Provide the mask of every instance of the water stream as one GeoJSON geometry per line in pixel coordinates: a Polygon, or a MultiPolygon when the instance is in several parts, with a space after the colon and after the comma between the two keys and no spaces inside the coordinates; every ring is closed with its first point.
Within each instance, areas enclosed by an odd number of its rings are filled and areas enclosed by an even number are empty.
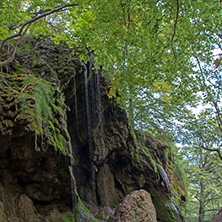
{"type": "Polygon", "coordinates": [[[68,157],[69,158],[68,161],[69,162],[68,165],[69,172],[70,176],[71,188],[71,196],[72,206],[72,210],[75,221],[77,220],[77,216],[78,214],[77,209],[78,197],[76,193],[76,184],[74,174],[74,160],[72,154],[72,152],[71,152],[68,157]]]}
{"type": "MultiPolygon", "coordinates": [[[[85,95],[85,99],[86,115],[87,130],[88,136],[88,147],[89,155],[89,159],[92,165],[93,163],[93,145],[92,136],[92,132],[91,121],[92,123],[90,112],[89,94],[88,85],[88,71],[86,65],[82,63],[82,65],[84,68],[84,83],[85,95]]],[[[90,76],[89,77],[90,79],[90,76]]]]}
{"type": "Polygon", "coordinates": [[[162,166],[158,164],[157,163],[160,173],[160,175],[167,189],[167,190],[171,197],[171,202],[167,203],[166,202],[166,206],[170,208],[173,213],[175,217],[177,222],[182,222],[183,220],[178,209],[177,208],[174,203],[174,200],[171,187],[170,184],[167,173],[166,172],[162,166]]]}
{"type": "Polygon", "coordinates": [[[174,214],[175,217],[177,222],[183,222],[183,220],[181,216],[179,211],[173,202],[169,202],[171,203],[167,203],[166,206],[170,208],[174,214]]]}
{"type": "Polygon", "coordinates": [[[99,71],[93,71],[92,68],[91,59],[87,66],[82,63],[84,70],[84,83],[85,105],[86,119],[88,138],[88,152],[90,164],[91,172],[91,182],[93,187],[96,188],[96,180],[98,185],[97,176],[99,175],[102,180],[102,184],[100,184],[99,190],[103,192],[99,195],[102,195],[102,201],[100,198],[101,203],[107,206],[109,205],[108,188],[109,181],[108,174],[108,166],[106,163],[106,156],[107,154],[105,144],[105,138],[103,122],[102,101],[101,91],[100,84],[100,75],[99,71]],[[95,162],[100,163],[99,170],[101,171],[100,174],[95,174],[94,170],[94,166],[95,162]],[[94,157],[93,155],[94,153],[99,155],[94,157]],[[93,140],[97,138],[96,142],[93,140]]]}
{"type": "Polygon", "coordinates": [[[100,133],[100,142],[101,142],[100,146],[102,149],[102,154],[103,162],[105,162],[106,156],[106,152],[105,145],[104,140],[105,142],[105,137],[103,125],[103,118],[102,105],[102,101],[100,85],[100,74],[99,70],[98,70],[95,77],[95,85],[96,95],[97,103],[98,109],[97,107],[98,118],[100,133]]]}
{"type": "Polygon", "coordinates": [[[169,181],[168,176],[166,172],[160,164],[157,164],[160,172],[160,175],[164,183],[169,194],[172,196],[172,191],[171,186],[169,181]]]}
{"type": "Polygon", "coordinates": [[[75,113],[76,117],[75,115],[76,121],[77,133],[79,130],[78,115],[78,105],[77,101],[78,103],[77,98],[77,91],[76,82],[76,78],[75,75],[73,79],[74,83],[74,92],[75,106],[75,113]]]}

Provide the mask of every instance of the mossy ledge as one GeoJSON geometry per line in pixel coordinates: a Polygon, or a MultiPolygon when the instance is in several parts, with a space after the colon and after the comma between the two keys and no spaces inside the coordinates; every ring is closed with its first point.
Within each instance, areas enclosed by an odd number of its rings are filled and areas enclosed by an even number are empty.
{"type": "Polygon", "coordinates": [[[66,115],[65,111],[66,107],[64,101],[63,96],[58,88],[43,80],[27,74],[18,74],[14,75],[4,74],[0,74],[0,132],[4,135],[8,135],[14,137],[14,138],[22,136],[26,134],[32,134],[35,139],[35,150],[46,150],[50,147],[53,147],[56,151],[60,151],[64,154],[68,154],[70,149],[70,138],[67,130],[66,115]]]}

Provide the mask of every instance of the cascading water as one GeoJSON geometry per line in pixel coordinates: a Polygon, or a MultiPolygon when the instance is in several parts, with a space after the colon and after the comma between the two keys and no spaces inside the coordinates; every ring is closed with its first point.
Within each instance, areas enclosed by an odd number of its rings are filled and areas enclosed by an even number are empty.
{"type": "Polygon", "coordinates": [[[77,95],[77,91],[76,82],[76,78],[75,75],[73,79],[74,83],[74,92],[75,106],[75,110],[76,124],[77,131],[79,131],[78,115],[78,110],[77,95]]]}
{"type": "MultiPolygon", "coordinates": [[[[99,70],[94,69],[92,61],[93,61],[92,55],[91,53],[89,62],[85,64],[79,61],[79,64],[81,72],[76,72],[71,81],[70,88],[66,91],[67,103],[71,110],[67,113],[69,120],[68,125],[71,139],[73,155],[76,160],[73,167],[69,167],[70,175],[75,175],[78,192],[82,200],[84,200],[89,204],[105,206],[109,206],[110,201],[109,196],[110,177],[111,177],[109,166],[107,163],[107,151],[105,143],[105,135],[104,120],[102,103],[101,82],[100,83],[101,78],[99,70]],[[74,171],[70,168],[75,168],[74,171]],[[81,159],[81,162],[77,161],[81,159]]],[[[74,189],[75,191],[74,178],[71,176],[73,210],[74,208],[76,200],[78,202],[78,198],[76,199],[74,189]]]]}
{"type": "Polygon", "coordinates": [[[167,173],[166,172],[161,165],[157,164],[159,169],[160,175],[167,189],[167,190],[171,197],[171,202],[164,204],[169,208],[170,208],[173,213],[175,217],[177,222],[182,222],[183,220],[178,209],[177,208],[174,203],[174,199],[172,191],[168,177],[167,173]]]}
{"type": "Polygon", "coordinates": [[[102,196],[100,199],[101,204],[105,205],[109,205],[110,200],[109,202],[107,187],[109,183],[108,178],[108,171],[106,161],[106,150],[104,140],[105,142],[105,137],[103,125],[102,100],[100,84],[100,71],[92,71],[92,55],[90,55],[90,60],[88,64],[88,69],[84,68],[85,95],[86,111],[87,126],[88,136],[88,145],[91,165],[92,173],[92,183],[96,182],[97,176],[93,170],[94,160],[99,166],[100,172],[99,176],[103,178],[101,183],[98,184],[94,187],[103,186],[98,189],[103,191],[102,196]],[[93,153],[99,154],[98,157],[92,157],[93,153]],[[92,140],[97,137],[96,143],[92,140]],[[92,128],[94,132],[94,136],[92,133],[92,128]]]}
{"type": "Polygon", "coordinates": [[[103,118],[102,107],[101,97],[100,80],[100,74],[99,69],[96,74],[95,83],[96,96],[98,107],[98,117],[100,132],[100,139],[102,151],[102,154],[103,162],[105,162],[106,155],[105,150],[106,152],[105,146],[105,142],[104,144],[105,138],[103,127],[103,120],[102,116],[103,118]]]}
{"type": "Polygon", "coordinates": [[[70,164],[69,169],[71,184],[71,189],[72,205],[72,210],[74,215],[75,221],[76,219],[77,214],[77,210],[76,208],[78,199],[75,191],[76,187],[75,186],[75,179],[73,173],[73,166],[71,165],[70,164]]]}
{"type": "Polygon", "coordinates": [[[71,146],[70,146],[68,158],[68,166],[70,178],[71,188],[71,197],[72,207],[72,211],[74,219],[74,221],[77,221],[78,213],[77,207],[78,201],[78,195],[76,193],[76,184],[74,174],[74,161],[73,157],[72,150],[71,146]]]}
{"type": "Polygon", "coordinates": [[[168,193],[172,196],[172,191],[171,186],[169,181],[168,176],[166,172],[161,165],[157,164],[159,169],[160,175],[167,189],[168,193]]]}
{"type": "MultiPolygon", "coordinates": [[[[89,154],[89,158],[92,165],[93,162],[93,147],[92,136],[92,132],[91,121],[92,123],[90,112],[89,98],[88,81],[88,73],[86,65],[82,63],[82,65],[84,68],[84,76],[85,96],[86,115],[87,128],[88,138],[88,144],[89,154]]],[[[90,76],[89,77],[90,79],[90,76]]]]}

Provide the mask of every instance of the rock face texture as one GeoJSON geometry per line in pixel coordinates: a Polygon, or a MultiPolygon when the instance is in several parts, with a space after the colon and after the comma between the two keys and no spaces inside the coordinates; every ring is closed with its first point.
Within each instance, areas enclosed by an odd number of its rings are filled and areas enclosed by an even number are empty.
{"type": "MultiPolygon", "coordinates": [[[[71,55],[71,50],[63,43],[56,45],[49,39],[41,40],[30,39],[23,44],[31,44],[31,50],[26,51],[19,49],[17,56],[17,62],[23,67],[22,71],[45,80],[54,88],[54,103],[49,106],[53,108],[52,116],[46,122],[44,111],[41,118],[31,118],[32,124],[31,126],[28,117],[24,125],[25,115],[17,119],[19,124],[15,127],[10,116],[11,108],[6,104],[4,110],[0,108],[0,112],[7,113],[7,119],[0,128],[0,220],[26,222],[37,221],[73,221],[70,216],[72,205],[72,198],[69,167],[70,161],[66,153],[62,153],[60,149],[63,145],[68,147],[69,136],[66,135],[66,128],[63,121],[67,121],[74,159],[73,167],[77,190],[80,198],[83,202],[100,221],[153,221],[164,222],[183,221],[183,210],[185,195],[182,184],[179,179],[180,175],[174,173],[170,154],[170,147],[158,140],[136,131],[130,129],[126,112],[116,103],[115,99],[108,99],[108,84],[100,71],[92,70],[93,63],[84,64],[75,56],[71,55]],[[31,128],[36,121],[41,127],[38,138],[31,128]],[[65,101],[66,105],[61,109],[57,108],[58,101],[65,101]],[[36,149],[37,145],[46,144],[48,149],[36,149]],[[64,96],[57,91],[57,87],[63,90],[64,96]],[[66,108],[67,118],[62,114],[66,108]],[[112,210],[117,207],[114,217],[112,210]]],[[[95,221],[84,207],[82,207],[85,217],[76,216],[74,221],[95,221]]],[[[19,90],[19,96],[27,90],[31,83],[27,82],[19,90]]],[[[13,63],[11,70],[20,74],[20,70],[13,63]]],[[[0,105],[2,101],[11,100],[0,93],[0,105]]],[[[31,107],[37,103],[28,100],[31,107]]],[[[22,98],[21,102],[25,102],[26,98],[22,98]]]]}
{"type": "Polygon", "coordinates": [[[104,78],[100,77],[98,82],[98,72],[92,72],[86,85],[84,79],[84,74],[76,72],[75,79],[71,80],[69,86],[65,89],[66,101],[71,110],[68,114],[68,128],[70,133],[75,161],[75,175],[78,192],[82,200],[93,206],[105,206],[116,207],[122,200],[127,195],[135,190],[144,189],[150,193],[157,213],[158,220],[163,222],[172,221],[183,221],[183,216],[180,214],[182,207],[185,194],[177,176],[173,171],[172,165],[170,157],[167,157],[167,152],[170,152],[170,148],[159,140],[155,139],[136,131],[132,131],[128,124],[128,119],[125,111],[121,109],[113,99],[108,99],[108,86],[104,78]],[[68,96],[75,89],[75,96],[68,96]],[[80,83],[76,88],[75,81],[80,83]],[[100,91],[96,88],[100,85],[100,91]]]}
{"type": "Polygon", "coordinates": [[[70,186],[69,182],[70,180],[64,157],[56,153],[52,150],[47,152],[48,153],[35,151],[33,140],[30,134],[20,138],[11,138],[7,136],[0,136],[0,201],[0,221],[7,221],[30,222],[34,221],[37,222],[44,221],[46,222],[51,221],[55,218],[55,213],[57,213],[58,218],[63,219],[70,210],[70,186]]]}
{"type": "Polygon", "coordinates": [[[117,222],[157,222],[156,211],[154,206],[150,195],[147,191],[143,190],[138,190],[140,191],[134,191],[126,196],[121,203],[117,208],[114,216],[108,221],[117,222]]]}

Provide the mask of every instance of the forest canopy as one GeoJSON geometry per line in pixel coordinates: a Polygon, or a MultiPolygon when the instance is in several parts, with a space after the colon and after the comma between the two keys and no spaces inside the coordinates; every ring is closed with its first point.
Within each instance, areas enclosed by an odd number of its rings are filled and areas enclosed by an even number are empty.
{"type": "Polygon", "coordinates": [[[215,117],[220,129],[221,119],[220,108],[218,102],[220,98],[221,79],[217,73],[220,69],[220,54],[214,55],[215,49],[221,49],[220,40],[222,4],[219,0],[210,1],[206,0],[191,1],[173,0],[155,0],[151,1],[145,0],[106,0],[102,1],[96,0],[78,0],[74,1],[58,0],[37,0],[33,1],[11,0],[0,0],[0,39],[1,43],[0,50],[0,60],[1,72],[14,58],[17,47],[24,36],[29,35],[40,37],[48,36],[57,43],[62,40],[67,42],[71,48],[77,49],[80,59],[86,62],[90,60],[93,53],[95,67],[103,66],[103,73],[111,82],[109,97],[117,97],[117,101],[127,110],[132,127],[147,131],[151,134],[168,138],[174,130],[175,122],[182,122],[193,117],[188,108],[195,106],[200,102],[213,104],[213,110],[211,114],[215,117]],[[7,49],[7,53],[3,52],[7,49]]]}

